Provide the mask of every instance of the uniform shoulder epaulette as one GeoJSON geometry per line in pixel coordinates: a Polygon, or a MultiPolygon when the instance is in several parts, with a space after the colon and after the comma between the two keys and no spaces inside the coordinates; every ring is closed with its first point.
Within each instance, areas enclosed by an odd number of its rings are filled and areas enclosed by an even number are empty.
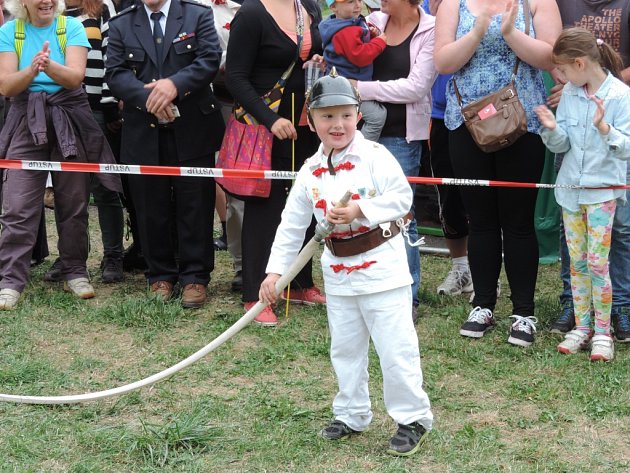
{"type": "Polygon", "coordinates": [[[211,6],[207,4],[201,2],[197,0],[180,0],[182,4],[183,3],[186,3],[202,7],[207,8],[211,8],[211,6]]]}
{"type": "Polygon", "coordinates": [[[131,12],[135,11],[138,7],[138,5],[134,3],[134,4],[122,10],[118,13],[109,19],[108,21],[112,21],[131,12]]]}

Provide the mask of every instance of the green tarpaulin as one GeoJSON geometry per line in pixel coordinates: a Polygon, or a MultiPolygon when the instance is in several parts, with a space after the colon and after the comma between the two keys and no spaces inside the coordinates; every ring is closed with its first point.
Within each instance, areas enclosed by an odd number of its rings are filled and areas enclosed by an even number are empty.
{"type": "MultiPolygon", "coordinates": [[[[553,189],[540,189],[538,193],[537,203],[535,213],[535,226],[537,234],[539,248],[540,264],[550,264],[558,261],[559,253],[559,237],[560,207],[555,201],[553,189]]],[[[546,150],[545,163],[541,183],[555,183],[556,175],[554,168],[554,154],[546,150]]],[[[549,74],[545,72],[544,77],[546,86],[548,91],[552,87],[554,83],[549,74]]]]}

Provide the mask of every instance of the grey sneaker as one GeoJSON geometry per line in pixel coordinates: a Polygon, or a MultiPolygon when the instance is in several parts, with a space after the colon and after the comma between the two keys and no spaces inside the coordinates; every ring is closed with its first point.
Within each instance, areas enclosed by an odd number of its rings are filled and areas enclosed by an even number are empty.
{"type": "Polygon", "coordinates": [[[95,295],[94,289],[87,278],[74,278],[76,279],[69,280],[64,283],[64,290],[72,293],[76,296],[82,299],[89,299],[94,297],[95,295]]]}
{"type": "Polygon", "coordinates": [[[0,290],[0,310],[11,310],[15,308],[20,297],[21,293],[12,289],[5,288],[0,290]]]}
{"type": "Polygon", "coordinates": [[[437,293],[440,295],[459,295],[463,293],[469,293],[473,291],[472,277],[469,268],[463,269],[456,266],[451,269],[443,282],[437,288],[437,293]]]}

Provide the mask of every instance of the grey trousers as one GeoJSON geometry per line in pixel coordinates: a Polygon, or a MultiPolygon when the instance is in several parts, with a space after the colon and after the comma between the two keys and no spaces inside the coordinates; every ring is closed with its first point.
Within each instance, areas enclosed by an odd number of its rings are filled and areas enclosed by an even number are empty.
{"type": "MultiPolygon", "coordinates": [[[[22,293],[27,283],[31,257],[37,234],[42,211],[42,202],[48,171],[28,171],[11,169],[5,171],[3,187],[2,214],[0,218],[2,229],[0,236],[0,288],[9,288],[22,293]]],[[[70,172],[53,172],[52,176],[55,193],[55,216],[59,233],[58,249],[62,265],[63,280],[68,280],[88,276],[86,265],[88,254],[88,208],[89,174],[70,172]]]]}
{"type": "Polygon", "coordinates": [[[227,213],[226,220],[227,240],[228,250],[232,257],[235,272],[240,272],[242,269],[242,258],[241,237],[244,208],[244,202],[226,194],[227,202],[227,213]]]}

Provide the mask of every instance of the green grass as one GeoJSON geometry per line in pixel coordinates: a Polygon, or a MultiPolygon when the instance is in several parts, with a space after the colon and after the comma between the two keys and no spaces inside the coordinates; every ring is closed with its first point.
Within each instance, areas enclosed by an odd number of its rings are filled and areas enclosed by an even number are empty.
{"type": "MultiPolygon", "coordinates": [[[[499,326],[480,340],[463,339],[457,332],[469,309],[466,297],[442,298],[434,290],[449,269],[447,258],[422,256],[422,316],[417,327],[421,347],[425,386],[433,405],[436,426],[418,455],[407,459],[390,457],[384,451],[396,427],[383,406],[381,374],[376,354],[371,350],[369,367],[374,419],[368,431],[339,444],[321,440],[316,433],[329,421],[336,383],[329,359],[325,309],[291,306],[286,318],[283,305],[277,309],[282,324],[275,329],[250,326],[213,353],[187,369],[151,387],[109,400],[71,406],[40,406],[0,403],[0,472],[450,472],[630,472],[630,346],[617,344],[617,358],[610,364],[591,364],[586,353],[566,357],[554,351],[559,339],[547,330],[559,310],[557,297],[560,287],[557,264],[540,267],[536,299],[538,326],[537,342],[527,350],[507,345],[510,309],[508,284],[502,274],[503,290],[496,311],[499,326]]],[[[116,287],[101,284],[97,273],[99,257],[97,249],[90,263],[98,298],[81,302],[62,292],[61,286],[42,282],[43,267],[37,268],[18,310],[0,314],[0,393],[43,395],[74,394],[111,388],[147,377],[182,360],[215,338],[243,315],[239,296],[229,291],[232,271],[227,253],[219,253],[206,308],[184,312],[176,302],[165,304],[146,297],[146,283],[138,273],[116,287]]],[[[97,235],[92,236],[94,249],[100,248],[97,235]]]]}

